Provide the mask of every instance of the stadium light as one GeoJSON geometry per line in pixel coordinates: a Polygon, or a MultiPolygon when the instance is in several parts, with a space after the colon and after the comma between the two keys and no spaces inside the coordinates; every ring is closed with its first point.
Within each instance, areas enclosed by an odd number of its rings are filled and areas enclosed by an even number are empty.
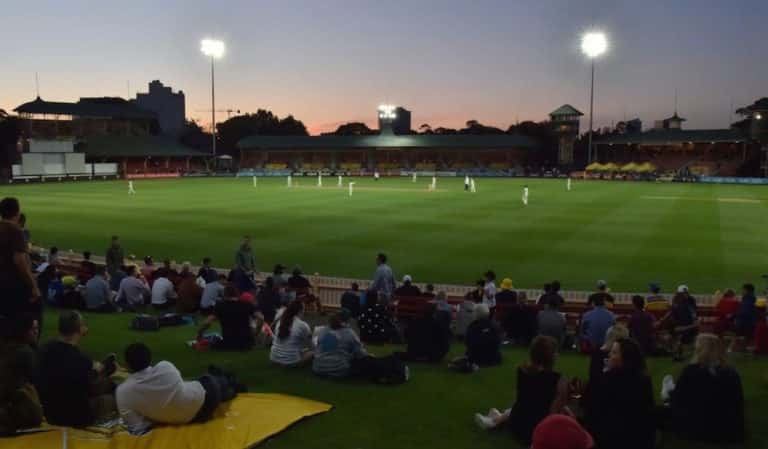
{"type": "Polygon", "coordinates": [[[582,53],[590,59],[591,63],[591,78],[590,101],[589,131],[588,140],[588,163],[592,163],[593,153],[593,145],[592,145],[593,131],[594,88],[595,68],[595,59],[602,55],[607,51],[608,45],[607,39],[604,33],[596,31],[584,33],[581,39],[581,47],[582,53]]]}
{"type": "Polygon", "coordinates": [[[762,115],[763,114],[757,113],[755,115],[755,119],[757,120],[761,120],[763,118],[762,115]]]}
{"type": "Polygon", "coordinates": [[[397,117],[396,110],[396,106],[392,105],[380,105],[378,108],[379,114],[379,118],[384,119],[394,119],[397,117]]]}
{"type": "Polygon", "coordinates": [[[216,138],[215,95],[215,76],[214,61],[224,56],[225,50],[225,45],[223,41],[214,39],[203,39],[201,42],[201,52],[206,56],[210,57],[211,61],[211,92],[212,134],[212,153],[215,158],[216,155],[216,138]]]}

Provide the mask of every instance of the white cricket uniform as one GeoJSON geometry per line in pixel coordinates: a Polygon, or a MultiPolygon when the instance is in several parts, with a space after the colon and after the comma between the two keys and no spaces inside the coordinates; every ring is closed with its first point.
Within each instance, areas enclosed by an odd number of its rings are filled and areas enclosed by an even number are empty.
{"type": "Polygon", "coordinates": [[[350,182],[348,186],[349,186],[349,196],[351,197],[353,194],[353,187],[355,183],[354,182],[350,182]]]}
{"type": "Polygon", "coordinates": [[[293,176],[289,175],[287,177],[287,187],[292,187],[292,177],[293,176]]]}
{"type": "Polygon", "coordinates": [[[412,182],[416,182],[417,180],[417,176],[416,172],[413,172],[412,177],[412,182]]]}
{"type": "Polygon", "coordinates": [[[470,179],[470,191],[474,193],[475,191],[476,193],[476,185],[474,179],[470,179]]]}
{"type": "Polygon", "coordinates": [[[571,179],[570,176],[567,180],[567,191],[571,191],[571,179]]]}
{"type": "Polygon", "coordinates": [[[378,181],[380,177],[380,175],[378,171],[377,170],[374,174],[374,179],[378,181]]]}
{"type": "Polygon", "coordinates": [[[432,178],[431,190],[436,190],[437,179],[434,175],[432,178]]]}
{"type": "Polygon", "coordinates": [[[522,200],[524,205],[527,205],[528,203],[529,190],[528,187],[524,187],[523,192],[522,200]]]}
{"type": "Polygon", "coordinates": [[[128,184],[128,193],[130,194],[134,194],[136,193],[134,188],[133,181],[129,181],[128,184]]]}
{"type": "Polygon", "coordinates": [[[322,175],[320,174],[318,174],[318,178],[317,185],[318,187],[322,187],[322,175]]]}
{"type": "Polygon", "coordinates": [[[470,178],[467,176],[465,176],[464,185],[465,186],[465,190],[469,190],[470,186],[470,178]]]}
{"type": "Polygon", "coordinates": [[[343,187],[343,178],[340,174],[338,177],[338,187],[343,187]]]}

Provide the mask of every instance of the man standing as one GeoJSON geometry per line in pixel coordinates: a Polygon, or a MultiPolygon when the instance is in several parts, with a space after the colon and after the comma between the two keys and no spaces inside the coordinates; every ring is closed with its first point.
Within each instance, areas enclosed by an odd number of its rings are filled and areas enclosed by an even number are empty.
{"type": "Polygon", "coordinates": [[[289,174],[287,177],[287,187],[290,188],[292,187],[292,176],[289,174]]]}
{"type": "Polygon", "coordinates": [[[31,312],[39,307],[40,292],[32,274],[23,232],[19,226],[20,206],[17,199],[9,197],[0,201],[0,215],[2,219],[0,223],[0,315],[13,319],[26,312],[31,312]]]}
{"type": "Polygon", "coordinates": [[[374,174],[374,179],[375,181],[379,181],[380,175],[378,171],[375,171],[374,174]]]}
{"type": "Polygon", "coordinates": [[[133,181],[129,180],[128,183],[128,193],[129,195],[133,195],[136,193],[134,188],[133,181]]]}
{"type": "Polygon", "coordinates": [[[317,187],[322,187],[322,173],[318,173],[317,187]]]}
{"type": "Polygon", "coordinates": [[[338,177],[338,181],[337,186],[340,188],[344,187],[343,186],[343,176],[339,175],[338,177]]]}
{"type": "Polygon", "coordinates": [[[465,191],[469,191],[470,187],[470,179],[468,175],[465,175],[464,185],[464,189],[465,191]]]}
{"type": "Polygon", "coordinates": [[[567,191],[571,191],[571,180],[570,175],[567,179],[567,191]]]}
{"type": "Polygon", "coordinates": [[[430,188],[431,191],[435,191],[436,190],[437,180],[436,176],[433,176],[432,178],[432,182],[430,188]]]}
{"type": "Polygon", "coordinates": [[[235,260],[235,266],[246,274],[249,278],[253,278],[256,268],[256,264],[255,257],[252,252],[251,241],[251,237],[247,235],[243,237],[241,245],[236,253],[235,260]]]}
{"type": "Polygon", "coordinates": [[[525,207],[526,206],[528,205],[528,203],[529,189],[527,185],[525,185],[523,189],[522,201],[525,207]]]}
{"type": "Polygon", "coordinates": [[[476,193],[476,186],[474,178],[471,178],[470,181],[470,192],[472,193],[476,193]]]}
{"type": "Polygon", "coordinates": [[[415,170],[412,174],[412,182],[417,182],[417,173],[415,170]]]}
{"type": "Polygon", "coordinates": [[[383,253],[379,253],[376,259],[377,267],[373,277],[373,281],[369,288],[370,290],[378,292],[379,303],[386,304],[390,301],[395,287],[395,280],[393,272],[389,265],[387,265],[387,256],[383,253]]]}
{"type": "Polygon", "coordinates": [[[120,239],[118,235],[113,235],[111,241],[111,245],[106,252],[105,263],[106,263],[107,271],[110,276],[115,276],[116,273],[121,270],[124,263],[124,255],[123,250],[120,244],[120,239]]]}

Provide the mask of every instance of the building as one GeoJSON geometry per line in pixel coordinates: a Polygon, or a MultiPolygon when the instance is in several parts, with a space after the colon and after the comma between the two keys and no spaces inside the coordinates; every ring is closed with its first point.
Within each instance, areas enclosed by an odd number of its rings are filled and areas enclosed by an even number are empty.
{"type": "Polygon", "coordinates": [[[378,111],[379,129],[382,134],[391,133],[397,135],[404,135],[411,134],[411,112],[401,106],[383,105],[380,106],[378,111]]]}
{"type": "Polygon", "coordinates": [[[137,93],[135,104],[141,108],[155,113],[162,133],[167,135],[176,136],[180,135],[184,128],[186,118],[185,109],[185,94],[181,91],[174,93],[170,86],[165,86],[158,80],[154,80],[148,84],[148,93],[137,93]]]}
{"type": "Polygon", "coordinates": [[[574,161],[574,145],[579,136],[580,118],[584,114],[567,103],[549,114],[552,127],[558,142],[558,164],[567,166],[572,165],[574,161]]]}

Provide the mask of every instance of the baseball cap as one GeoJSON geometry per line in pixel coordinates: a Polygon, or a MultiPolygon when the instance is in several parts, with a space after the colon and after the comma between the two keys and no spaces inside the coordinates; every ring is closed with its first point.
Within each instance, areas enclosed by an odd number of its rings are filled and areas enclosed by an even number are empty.
{"type": "Polygon", "coordinates": [[[573,418],[562,414],[553,414],[542,420],[536,427],[533,432],[531,449],[591,449],[594,445],[594,441],[591,435],[573,418]]]}
{"type": "Polygon", "coordinates": [[[597,283],[597,288],[599,289],[603,289],[607,287],[607,282],[604,280],[598,280],[597,283]]]}
{"type": "Polygon", "coordinates": [[[689,290],[687,285],[683,284],[682,284],[677,287],[677,293],[687,293],[689,290]]]}
{"type": "Polygon", "coordinates": [[[412,277],[409,275],[405,275],[402,280],[402,282],[412,282],[412,277]]]}

